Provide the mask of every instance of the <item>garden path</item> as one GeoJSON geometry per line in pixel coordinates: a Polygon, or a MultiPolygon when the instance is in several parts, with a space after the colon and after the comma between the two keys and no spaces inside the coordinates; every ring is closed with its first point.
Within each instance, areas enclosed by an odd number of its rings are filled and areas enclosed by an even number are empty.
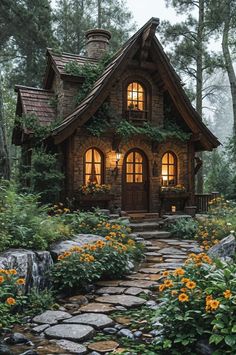
{"type": "MultiPolygon", "coordinates": [[[[149,239],[144,241],[146,245],[146,258],[137,272],[133,273],[122,280],[102,281],[98,282],[94,291],[86,295],[77,295],[64,300],[59,311],[48,311],[41,315],[34,318],[32,323],[24,333],[34,342],[35,354],[43,355],[58,354],[87,354],[96,355],[110,353],[115,349],[115,353],[122,353],[122,339],[134,340],[138,338],[140,342],[149,341],[155,337],[155,330],[141,330],[140,325],[148,321],[143,319],[136,319],[137,327],[131,327],[132,320],[126,315],[130,310],[142,308],[154,310],[159,306],[156,301],[158,286],[162,277],[162,271],[174,269],[182,265],[188,254],[197,248],[196,242],[189,240],[178,240],[162,237],[163,236],[170,237],[166,234],[159,235],[154,239],[149,239]]],[[[24,348],[22,345],[20,349],[15,347],[14,354],[22,354],[24,348]]],[[[138,237],[142,236],[141,230],[138,237]]]]}

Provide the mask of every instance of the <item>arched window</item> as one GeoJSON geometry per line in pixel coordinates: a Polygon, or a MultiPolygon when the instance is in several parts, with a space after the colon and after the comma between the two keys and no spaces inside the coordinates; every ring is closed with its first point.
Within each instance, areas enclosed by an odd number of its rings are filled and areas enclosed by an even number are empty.
{"type": "Polygon", "coordinates": [[[97,149],[93,147],[87,150],[84,156],[84,182],[86,186],[88,183],[92,183],[101,184],[104,182],[104,173],[103,169],[104,165],[104,161],[102,153],[97,149]]]}
{"type": "Polygon", "coordinates": [[[177,184],[177,159],[176,155],[172,152],[169,151],[165,153],[162,158],[162,185],[165,186],[173,186],[177,184]]]}
{"type": "Polygon", "coordinates": [[[130,110],[144,111],[146,109],[145,96],[145,91],[143,87],[140,83],[136,82],[133,82],[129,84],[127,88],[127,109],[130,110]]]}

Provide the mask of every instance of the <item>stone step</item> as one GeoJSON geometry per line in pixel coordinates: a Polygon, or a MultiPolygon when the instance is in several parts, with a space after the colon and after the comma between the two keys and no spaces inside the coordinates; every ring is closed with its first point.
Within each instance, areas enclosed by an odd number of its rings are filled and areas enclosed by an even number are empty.
{"type": "Polygon", "coordinates": [[[133,232],[148,231],[158,230],[159,228],[159,223],[157,222],[143,222],[141,223],[130,223],[130,226],[133,232]]]}
{"type": "Polygon", "coordinates": [[[165,231],[160,231],[156,230],[152,231],[147,230],[149,231],[140,231],[138,235],[143,238],[146,239],[157,239],[168,238],[170,237],[170,233],[165,231]]]}

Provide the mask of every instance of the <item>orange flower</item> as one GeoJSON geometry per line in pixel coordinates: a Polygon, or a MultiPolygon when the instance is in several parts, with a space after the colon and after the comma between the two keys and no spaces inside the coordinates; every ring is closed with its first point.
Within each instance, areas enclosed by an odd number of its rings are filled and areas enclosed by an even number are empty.
{"type": "Polygon", "coordinates": [[[164,271],[163,273],[162,271],[162,276],[166,277],[169,276],[169,271],[164,271]]]}
{"type": "Polygon", "coordinates": [[[175,290],[172,290],[171,293],[172,296],[174,296],[178,294],[179,293],[175,290]]]}
{"type": "Polygon", "coordinates": [[[159,291],[161,292],[167,287],[163,284],[159,285],[159,291]]]}
{"type": "Polygon", "coordinates": [[[232,295],[231,291],[227,289],[225,292],[223,292],[224,297],[227,299],[229,299],[232,295]]]}
{"type": "Polygon", "coordinates": [[[57,259],[60,261],[64,259],[64,256],[63,255],[59,255],[57,259]]]}
{"type": "Polygon", "coordinates": [[[189,281],[186,283],[186,287],[190,289],[194,289],[196,287],[196,283],[193,281],[189,281]]]}
{"type": "Polygon", "coordinates": [[[188,302],[189,300],[189,298],[187,294],[183,293],[181,293],[178,298],[179,301],[183,303],[184,302],[188,302]]]}
{"type": "Polygon", "coordinates": [[[187,288],[182,288],[179,290],[183,293],[187,292],[188,291],[187,288]]]}
{"type": "Polygon", "coordinates": [[[14,269],[9,269],[9,274],[14,275],[18,274],[16,273],[18,272],[14,269]]]}
{"type": "Polygon", "coordinates": [[[14,298],[10,297],[8,299],[7,297],[6,303],[9,305],[13,305],[17,302],[16,301],[14,298]]]}
{"type": "Polygon", "coordinates": [[[0,284],[4,282],[5,278],[2,276],[0,276],[0,284]]]}
{"type": "Polygon", "coordinates": [[[173,283],[172,280],[165,280],[164,283],[165,287],[173,287],[173,283]]]}
{"type": "Polygon", "coordinates": [[[178,268],[174,271],[173,275],[176,276],[180,276],[185,274],[185,272],[182,268],[178,268]]]}
{"type": "Polygon", "coordinates": [[[181,281],[182,283],[186,283],[190,281],[190,279],[186,278],[182,278],[181,281]]]}
{"type": "Polygon", "coordinates": [[[18,285],[25,285],[25,279],[23,278],[18,279],[16,282],[18,285]]]}
{"type": "Polygon", "coordinates": [[[212,300],[211,302],[210,300],[210,305],[212,310],[216,310],[219,306],[220,304],[220,302],[216,300],[212,300]]]}

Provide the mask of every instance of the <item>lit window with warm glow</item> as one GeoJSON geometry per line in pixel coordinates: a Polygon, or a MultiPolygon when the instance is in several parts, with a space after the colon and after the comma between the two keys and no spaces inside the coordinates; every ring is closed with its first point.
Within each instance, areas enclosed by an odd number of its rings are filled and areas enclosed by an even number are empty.
{"type": "Polygon", "coordinates": [[[137,82],[133,82],[129,84],[127,88],[127,109],[133,110],[137,110],[142,111],[145,109],[145,94],[143,86],[137,82]]]}
{"type": "Polygon", "coordinates": [[[142,155],[138,152],[137,151],[133,151],[129,153],[126,159],[126,182],[129,183],[142,183],[143,181],[143,159],[142,155]]]}
{"type": "Polygon", "coordinates": [[[165,186],[172,186],[177,184],[177,160],[176,155],[172,152],[167,152],[163,155],[162,160],[162,185],[165,186]]]}
{"type": "Polygon", "coordinates": [[[103,157],[101,152],[95,148],[91,148],[85,153],[84,160],[84,183],[87,185],[89,183],[103,184],[103,157]]]}

